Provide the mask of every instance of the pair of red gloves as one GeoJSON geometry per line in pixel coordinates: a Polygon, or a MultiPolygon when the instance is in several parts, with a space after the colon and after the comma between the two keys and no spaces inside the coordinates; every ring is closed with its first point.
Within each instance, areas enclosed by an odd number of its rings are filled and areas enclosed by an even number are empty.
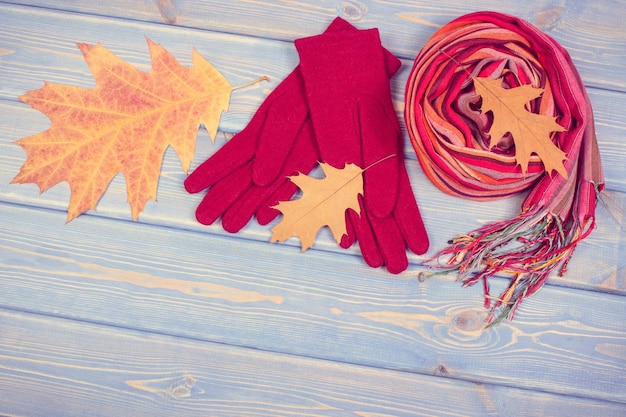
{"type": "Polygon", "coordinates": [[[364,192],[360,199],[361,215],[351,210],[346,211],[347,234],[342,237],[341,247],[348,248],[357,240],[364,260],[372,267],[386,266],[390,273],[402,273],[408,266],[406,248],[417,254],[425,253],[429,244],[427,234],[412,191],[404,163],[401,131],[391,97],[389,80],[400,67],[400,61],[382,47],[377,29],[359,30],[337,17],[323,34],[294,41],[301,62],[262,104],[248,125],[194,171],[185,181],[185,187],[191,194],[210,188],[195,212],[197,219],[201,224],[210,224],[221,217],[223,229],[233,233],[239,231],[254,215],[262,226],[272,221],[279,213],[273,206],[292,197],[298,188],[286,178],[299,172],[307,174],[321,161],[341,169],[349,162],[368,169],[364,172],[364,192]]]}

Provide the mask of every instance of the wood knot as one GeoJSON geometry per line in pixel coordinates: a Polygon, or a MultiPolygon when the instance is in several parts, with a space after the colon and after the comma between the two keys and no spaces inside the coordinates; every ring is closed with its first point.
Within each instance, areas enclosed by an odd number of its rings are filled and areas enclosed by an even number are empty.
{"type": "Polygon", "coordinates": [[[351,21],[357,21],[363,18],[367,12],[367,6],[358,1],[353,0],[351,1],[342,1],[337,5],[337,9],[339,16],[351,21]]]}
{"type": "Polygon", "coordinates": [[[542,31],[546,32],[551,30],[557,27],[565,8],[561,6],[557,6],[536,13],[534,17],[534,25],[538,27],[542,31]]]}
{"type": "Polygon", "coordinates": [[[440,364],[440,365],[437,366],[433,372],[433,375],[437,376],[441,376],[446,377],[449,375],[449,371],[448,370],[445,366],[440,364]]]}
{"type": "Polygon", "coordinates": [[[160,13],[162,17],[167,24],[176,24],[178,12],[174,4],[173,0],[157,0],[157,5],[160,13]]]}
{"type": "Polygon", "coordinates": [[[460,312],[453,318],[453,322],[457,329],[466,332],[474,332],[483,329],[485,323],[486,313],[482,310],[473,309],[471,310],[465,310],[460,312]]]}

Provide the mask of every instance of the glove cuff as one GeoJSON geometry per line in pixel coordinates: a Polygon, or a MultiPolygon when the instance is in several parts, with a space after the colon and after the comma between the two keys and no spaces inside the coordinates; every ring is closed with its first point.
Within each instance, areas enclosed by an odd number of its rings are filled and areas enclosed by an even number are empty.
{"type": "Polygon", "coordinates": [[[294,42],[300,58],[300,67],[302,71],[309,96],[353,97],[355,96],[370,95],[375,97],[390,96],[389,85],[389,73],[393,74],[400,66],[400,61],[394,57],[385,56],[384,50],[381,44],[378,29],[367,29],[367,30],[335,32],[299,39],[294,42]]]}

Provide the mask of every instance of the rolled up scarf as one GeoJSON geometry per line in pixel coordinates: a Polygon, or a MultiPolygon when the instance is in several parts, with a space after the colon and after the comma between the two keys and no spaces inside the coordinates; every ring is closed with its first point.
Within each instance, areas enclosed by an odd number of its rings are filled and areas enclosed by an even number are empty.
{"type": "Polygon", "coordinates": [[[405,102],[405,118],[410,138],[422,167],[428,177],[438,188],[449,194],[477,200],[492,200],[530,189],[516,218],[487,225],[449,241],[450,245],[427,262],[436,274],[455,272],[466,287],[482,281],[485,293],[485,307],[490,309],[488,321],[493,324],[504,317],[511,318],[522,299],[538,291],[552,273],[563,274],[577,244],[589,234],[595,225],[596,198],[604,183],[591,106],[582,81],[568,54],[556,41],[527,22],[516,17],[493,12],[477,12],[460,17],[440,28],[430,39],[416,58],[407,83],[405,102]],[[508,137],[491,139],[487,133],[494,115],[480,110],[481,97],[476,91],[476,77],[502,79],[503,88],[512,88],[527,84],[544,90],[542,96],[528,104],[528,111],[554,118],[565,131],[552,133],[552,142],[565,153],[564,167],[567,175],[546,171],[540,157],[532,153],[526,170],[522,170],[515,157],[515,147],[508,137]],[[495,275],[510,276],[510,286],[498,297],[490,296],[488,278],[495,275]]]}

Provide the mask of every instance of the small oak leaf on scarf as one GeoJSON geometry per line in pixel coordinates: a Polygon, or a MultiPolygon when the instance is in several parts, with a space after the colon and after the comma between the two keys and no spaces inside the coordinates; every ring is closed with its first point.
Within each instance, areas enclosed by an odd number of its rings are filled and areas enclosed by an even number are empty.
{"type": "Polygon", "coordinates": [[[300,199],[288,201],[283,201],[274,207],[285,216],[272,230],[271,242],[281,242],[293,236],[297,236],[301,242],[301,250],[304,251],[311,247],[320,228],[326,225],[330,228],[338,244],[346,232],[345,211],[351,209],[360,214],[358,195],[363,193],[363,170],[355,164],[346,164],[344,168],[338,169],[326,163],[319,163],[326,177],[320,179],[300,174],[288,177],[291,181],[301,189],[303,193],[300,199]]]}
{"type": "Polygon", "coordinates": [[[42,192],[63,181],[68,181],[71,193],[68,209],[68,222],[87,210],[93,209],[113,178],[120,172],[125,176],[127,190],[127,197],[133,219],[137,219],[149,199],[155,200],[163,156],[168,146],[172,146],[179,158],[183,170],[187,172],[194,156],[197,133],[200,124],[204,125],[211,137],[215,138],[221,113],[227,110],[233,88],[220,72],[193,49],[192,67],[184,67],[163,47],[147,39],[152,62],[151,72],[143,72],[118,57],[101,45],[77,44],[95,79],[95,87],[87,88],[47,83],[40,89],[27,92],[19,99],[49,117],[52,126],[46,131],[16,141],[26,151],[27,159],[12,183],[36,183],[42,192]]]}
{"type": "Polygon", "coordinates": [[[523,172],[527,172],[530,157],[533,152],[542,160],[546,171],[550,174],[554,169],[566,179],[568,175],[563,163],[566,158],[566,154],[550,140],[552,132],[559,132],[567,130],[557,123],[555,117],[529,112],[526,107],[528,102],[541,96],[544,90],[540,88],[535,88],[530,85],[524,85],[507,89],[503,88],[501,79],[480,78],[474,77],[474,84],[476,91],[482,98],[481,112],[485,113],[489,111],[493,112],[493,122],[489,131],[490,139],[490,147],[495,146],[500,139],[507,133],[511,133],[515,146],[515,157],[523,172]]]}

